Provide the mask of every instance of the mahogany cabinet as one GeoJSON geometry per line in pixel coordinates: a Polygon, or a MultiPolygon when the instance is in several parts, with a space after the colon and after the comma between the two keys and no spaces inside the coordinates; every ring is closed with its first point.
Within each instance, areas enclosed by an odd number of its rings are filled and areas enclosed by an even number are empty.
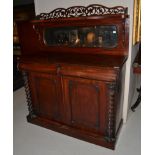
{"type": "Polygon", "coordinates": [[[27,21],[18,23],[18,31],[21,41],[22,56],[19,63],[19,67],[23,74],[28,105],[29,113],[27,117],[28,122],[59,132],[99,145],[112,149],[114,149],[122,123],[122,104],[121,99],[123,91],[122,86],[122,70],[128,55],[128,16],[126,11],[127,9],[123,7],[108,8],[100,5],[91,5],[87,7],[73,7],[66,9],[57,9],[48,14],[41,14],[38,18],[40,20],[27,21]],[[88,13],[91,7],[93,14],[88,13]],[[80,12],[76,10],[82,10],[80,12]],[[72,14],[74,11],[74,17],[72,14]]]}

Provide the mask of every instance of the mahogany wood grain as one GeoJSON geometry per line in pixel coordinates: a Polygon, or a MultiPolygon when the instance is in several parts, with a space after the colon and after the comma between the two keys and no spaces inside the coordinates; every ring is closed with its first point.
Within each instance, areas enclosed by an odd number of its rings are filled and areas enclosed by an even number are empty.
{"type": "Polygon", "coordinates": [[[106,121],[104,116],[106,112],[105,113],[106,105],[106,98],[105,94],[106,90],[106,85],[102,82],[97,81],[93,80],[77,78],[68,77],[64,76],[66,77],[63,77],[64,99],[65,104],[67,108],[66,112],[67,116],[68,124],[69,124],[74,127],[89,131],[101,133],[99,134],[105,134],[106,121]]]}
{"type": "Polygon", "coordinates": [[[84,17],[79,18],[59,19],[54,19],[47,22],[48,21],[31,21],[33,22],[26,21],[28,22],[19,21],[18,24],[19,35],[21,39],[20,40],[23,46],[22,45],[23,50],[22,51],[24,55],[28,55],[36,54],[36,55],[44,53],[51,53],[55,52],[59,53],[68,53],[96,54],[117,55],[128,55],[128,38],[129,32],[128,28],[129,24],[126,19],[128,17],[124,15],[109,15],[106,19],[104,16],[98,17],[88,17],[90,18],[84,17]],[[80,48],[60,47],[52,47],[48,46],[45,44],[44,35],[44,29],[47,27],[57,27],[78,26],[95,26],[97,25],[116,25],[118,29],[118,46],[115,48],[110,49],[98,48],[80,48]],[[29,49],[25,48],[27,47],[31,47],[29,49]],[[22,37],[24,35],[27,37],[22,37]]]}
{"type": "Polygon", "coordinates": [[[61,98],[60,79],[57,77],[51,74],[47,73],[45,73],[31,72],[29,78],[30,79],[33,91],[32,92],[32,96],[34,105],[34,109],[36,109],[37,114],[40,116],[47,118],[56,120],[60,120],[62,118],[61,114],[62,114],[61,102],[62,104],[61,98]],[[34,88],[36,89],[33,89],[34,88]]]}
{"type": "MultiPolygon", "coordinates": [[[[22,54],[19,64],[19,68],[23,73],[25,81],[25,88],[27,97],[29,112],[27,118],[28,122],[59,132],[99,145],[100,145],[114,150],[122,122],[122,104],[120,99],[123,92],[122,87],[122,69],[128,57],[129,31],[129,26],[128,15],[124,14],[117,14],[113,15],[109,14],[110,15],[72,18],[62,18],[46,20],[37,20],[21,22],[18,22],[18,28],[20,39],[22,54]],[[58,47],[46,46],[44,38],[44,29],[50,27],[89,26],[95,26],[97,25],[116,25],[118,29],[118,43],[117,47],[109,49],[101,48],[74,48],[62,46],[58,47]]],[[[115,7],[116,9],[120,7],[115,7]]]]}

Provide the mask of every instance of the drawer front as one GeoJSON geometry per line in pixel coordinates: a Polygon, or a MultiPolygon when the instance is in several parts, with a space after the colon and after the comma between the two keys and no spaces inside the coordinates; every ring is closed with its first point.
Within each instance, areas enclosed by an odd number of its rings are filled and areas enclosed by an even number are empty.
{"type": "Polygon", "coordinates": [[[45,65],[47,64],[32,63],[19,63],[19,68],[20,70],[29,71],[37,72],[44,73],[54,73],[55,74],[57,70],[57,65],[53,64],[49,64],[45,65]]]}
{"type": "Polygon", "coordinates": [[[97,80],[112,81],[116,80],[117,76],[118,70],[110,69],[112,68],[96,67],[85,66],[71,65],[63,64],[61,67],[60,73],[63,75],[68,76],[73,76],[83,78],[85,78],[97,80]]]}

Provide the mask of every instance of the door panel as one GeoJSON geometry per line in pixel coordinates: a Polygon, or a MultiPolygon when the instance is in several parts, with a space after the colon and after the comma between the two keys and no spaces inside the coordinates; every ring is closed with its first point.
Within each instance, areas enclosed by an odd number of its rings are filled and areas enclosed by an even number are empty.
{"type": "Polygon", "coordinates": [[[47,118],[56,120],[60,120],[61,116],[61,108],[62,110],[61,103],[61,86],[60,79],[57,77],[53,75],[45,73],[39,73],[31,72],[30,77],[31,81],[32,97],[33,103],[36,111],[39,116],[47,118]]]}
{"type": "Polygon", "coordinates": [[[98,91],[97,91],[95,86],[93,86],[86,84],[70,82],[69,85],[70,100],[71,108],[71,112],[72,122],[76,122],[78,124],[82,124],[86,126],[95,127],[99,126],[98,125],[98,121],[99,107],[98,102],[99,104],[99,96],[98,91]]]}
{"type": "Polygon", "coordinates": [[[66,116],[69,124],[73,126],[79,127],[79,128],[96,132],[104,133],[106,124],[105,118],[106,106],[106,86],[104,82],[101,82],[93,80],[82,79],[78,78],[64,77],[63,80],[63,85],[65,94],[64,95],[64,101],[67,109],[66,116]]]}

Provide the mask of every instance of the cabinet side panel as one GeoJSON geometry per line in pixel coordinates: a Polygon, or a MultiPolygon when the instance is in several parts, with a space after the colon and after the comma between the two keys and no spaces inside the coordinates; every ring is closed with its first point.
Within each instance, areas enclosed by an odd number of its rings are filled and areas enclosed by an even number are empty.
{"type": "Polygon", "coordinates": [[[124,65],[120,72],[118,76],[118,86],[117,97],[117,101],[116,105],[117,103],[116,110],[116,128],[115,132],[117,133],[118,130],[122,119],[123,107],[124,92],[124,87],[125,73],[124,75],[125,71],[125,65],[124,65]]]}

